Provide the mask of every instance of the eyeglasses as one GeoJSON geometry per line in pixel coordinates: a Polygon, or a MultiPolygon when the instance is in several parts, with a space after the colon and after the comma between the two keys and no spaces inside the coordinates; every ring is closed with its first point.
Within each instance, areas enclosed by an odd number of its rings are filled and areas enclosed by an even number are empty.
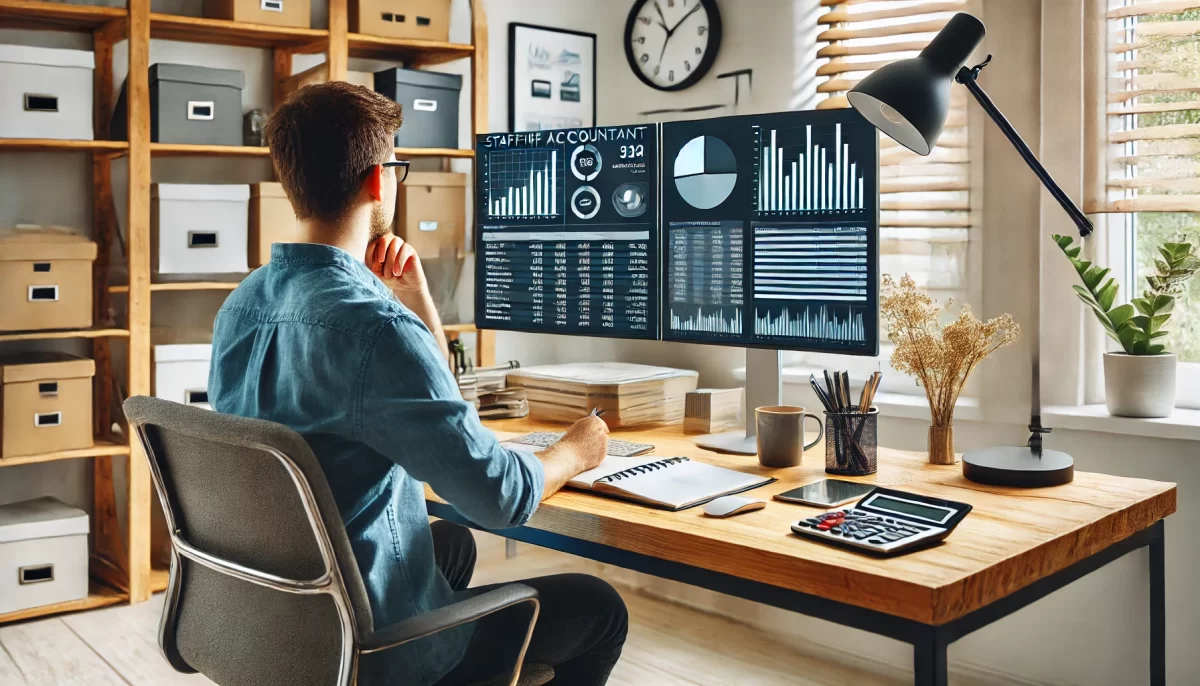
{"type": "Polygon", "coordinates": [[[383,162],[381,166],[385,168],[396,168],[397,183],[403,183],[407,177],[409,171],[410,161],[389,161],[387,162],[383,162]]]}

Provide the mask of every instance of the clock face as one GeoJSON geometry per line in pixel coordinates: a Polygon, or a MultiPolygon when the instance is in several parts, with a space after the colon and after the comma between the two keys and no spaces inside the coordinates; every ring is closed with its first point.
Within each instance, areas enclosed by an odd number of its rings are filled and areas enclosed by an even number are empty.
{"type": "Polygon", "coordinates": [[[715,0],[638,0],[632,9],[625,29],[625,49],[631,68],[645,84],[661,90],[679,90],[695,84],[711,67],[720,44],[721,22],[715,0]]]}

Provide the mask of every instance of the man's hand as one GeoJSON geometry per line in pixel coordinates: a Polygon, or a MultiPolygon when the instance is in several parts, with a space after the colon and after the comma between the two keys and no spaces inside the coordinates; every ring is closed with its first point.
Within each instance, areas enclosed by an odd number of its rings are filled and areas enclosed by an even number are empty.
{"type": "Polygon", "coordinates": [[[571,479],[583,472],[598,466],[606,457],[608,428],[600,417],[589,416],[575,422],[558,442],[538,454],[543,464],[544,478],[543,499],[548,498],[562,488],[571,479]]]}
{"type": "Polygon", "coordinates": [[[406,294],[418,294],[427,291],[427,283],[419,257],[414,249],[396,235],[386,235],[371,242],[368,246],[365,261],[368,267],[403,301],[406,294]]]}

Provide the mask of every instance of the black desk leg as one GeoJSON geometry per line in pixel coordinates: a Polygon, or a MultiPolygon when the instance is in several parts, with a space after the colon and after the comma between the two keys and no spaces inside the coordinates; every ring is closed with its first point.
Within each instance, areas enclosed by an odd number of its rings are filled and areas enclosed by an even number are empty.
{"type": "Polygon", "coordinates": [[[1166,686],[1166,664],[1165,643],[1166,633],[1165,610],[1165,546],[1164,523],[1161,519],[1154,526],[1157,530],[1149,545],[1150,597],[1150,625],[1149,629],[1150,647],[1150,686],[1166,686]]]}
{"type": "Polygon", "coordinates": [[[948,686],[948,669],[947,652],[948,644],[943,635],[936,627],[930,627],[928,631],[923,631],[921,637],[913,643],[914,647],[914,686],[948,686]]]}

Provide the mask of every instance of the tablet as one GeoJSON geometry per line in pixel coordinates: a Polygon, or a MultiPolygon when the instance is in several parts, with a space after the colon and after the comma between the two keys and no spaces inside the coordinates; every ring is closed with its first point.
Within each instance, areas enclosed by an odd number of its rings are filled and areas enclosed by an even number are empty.
{"type": "Polygon", "coordinates": [[[874,489],[875,485],[835,479],[823,479],[782,493],[776,494],[774,498],[781,501],[805,504],[820,507],[834,507],[863,497],[874,489]]]}

